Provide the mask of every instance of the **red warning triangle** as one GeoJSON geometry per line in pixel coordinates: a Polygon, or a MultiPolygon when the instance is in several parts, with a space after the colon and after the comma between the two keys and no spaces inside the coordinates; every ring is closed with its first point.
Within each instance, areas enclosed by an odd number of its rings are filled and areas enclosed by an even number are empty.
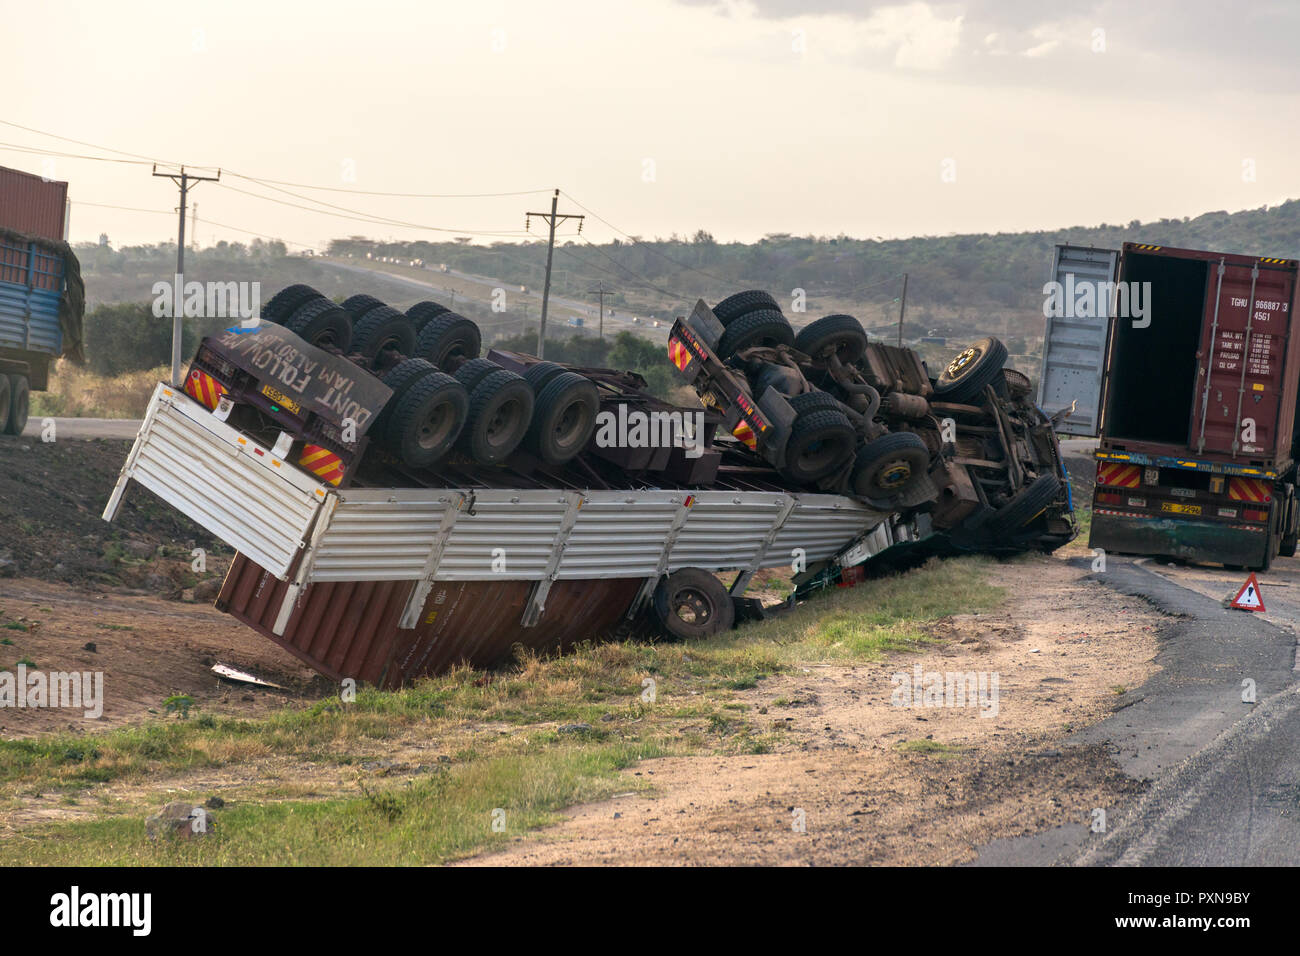
{"type": "Polygon", "coordinates": [[[1265,608],[1263,604],[1256,575],[1252,572],[1230,603],[1230,607],[1242,610],[1264,612],[1265,608]]]}

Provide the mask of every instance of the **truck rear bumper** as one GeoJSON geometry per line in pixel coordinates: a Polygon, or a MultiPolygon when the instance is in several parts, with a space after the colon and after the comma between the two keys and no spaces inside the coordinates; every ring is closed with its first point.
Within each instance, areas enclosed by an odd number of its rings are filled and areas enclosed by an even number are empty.
{"type": "Polygon", "coordinates": [[[1094,510],[1088,546],[1112,552],[1179,558],[1194,561],[1258,567],[1263,565],[1269,543],[1265,527],[1168,518],[1113,514],[1102,510],[1094,510]]]}

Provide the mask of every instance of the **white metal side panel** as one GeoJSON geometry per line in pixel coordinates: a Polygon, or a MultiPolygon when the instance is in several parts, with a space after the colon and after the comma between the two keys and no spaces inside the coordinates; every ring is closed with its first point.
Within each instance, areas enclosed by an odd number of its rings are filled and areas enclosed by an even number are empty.
{"type": "Polygon", "coordinates": [[[175,389],[160,385],[155,393],[153,415],[137,438],[128,475],[211,533],[281,579],[285,578],[327,493],[323,486],[211,415],[208,410],[175,389]]]}
{"type": "Polygon", "coordinates": [[[687,566],[718,570],[746,568],[762,546],[788,497],[777,493],[716,491],[699,493],[686,521],[678,535],[669,557],[667,571],[673,571],[687,566]]]}
{"type": "Polygon", "coordinates": [[[674,519],[689,492],[659,492],[629,493],[603,492],[589,495],[567,540],[563,559],[556,572],[559,579],[571,579],[650,576],[655,574],[674,519]]]}
{"type": "Polygon", "coordinates": [[[808,563],[823,560],[836,554],[855,538],[885,521],[890,515],[872,509],[845,497],[820,495],[799,497],[795,508],[779,532],[763,563],[766,568],[792,563],[794,549],[802,549],[808,563]]]}
{"type": "Polygon", "coordinates": [[[491,580],[495,578],[518,580],[540,580],[544,578],[569,503],[562,493],[554,491],[527,491],[493,490],[476,492],[473,506],[462,511],[449,537],[440,563],[434,574],[434,580],[491,580]]]}
{"type": "Polygon", "coordinates": [[[318,581],[386,580],[416,580],[421,578],[444,514],[451,505],[451,495],[441,490],[386,489],[343,490],[330,522],[315,549],[311,580],[318,581]]]}
{"type": "Polygon", "coordinates": [[[1039,407],[1050,415],[1075,403],[1075,410],[1059,424],[1057,431],[1063,434],[1092,437],[1098,434],[1101,397],[1112,303],[1110,291],[1116,276],[1119,253],[1115,250],[1095,249],[1065,245],[1057,245],[1051,279],[1061,285],[1065,315],[1047,317],[1039,391],[1039,407]],[[1095,308],[1092,316],[1076,316],[1074,295],[1086,284],[1093,285],[1095,308]]]}

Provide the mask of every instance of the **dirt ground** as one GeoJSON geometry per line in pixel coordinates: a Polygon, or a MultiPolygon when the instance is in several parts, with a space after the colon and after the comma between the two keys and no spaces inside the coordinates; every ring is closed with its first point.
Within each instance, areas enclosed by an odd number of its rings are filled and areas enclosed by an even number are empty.
{"type": "Polygon", "coordinates": [[[1163,616],[1138,599],[1116,595],[1057,558],[1036,556],[999,566],[993,578],[1012,598],[996,612],[947,619],[933,630],[945,643],[924,654],[899,656],[875,665],[809,667],[803,674],[772,679],[740,697],[785,731],[786,744],[762,755],[687,757],[647,761],[626,772],[629,782],[650,780],[653,789],[571,809],[563,823],[520,840],[510,849],[464,861],[468,865],[958,864],[975,858],[975,848],[993,839],[1033,832],[1068,821],[1086,822],[1091,810],[1141,786],[1122,774],[1103,748],[1062,746],[1064,735],[1113,712],[1119,690],[1138,686],[1155,672],[1156,630],[1163,616]],[[981,718],[979,708],[891,707],[894,672],[910,673],[918,663],[924,672],[984,672],[1000,676],[997,715],[981,718]],[[1032,578],[1033,592],[1018,592],[1032,578]]]}

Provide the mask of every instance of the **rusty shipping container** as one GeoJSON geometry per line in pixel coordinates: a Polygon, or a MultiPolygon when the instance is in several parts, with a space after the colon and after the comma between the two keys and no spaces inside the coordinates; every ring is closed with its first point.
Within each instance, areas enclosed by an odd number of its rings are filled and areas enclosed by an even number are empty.
{"type": "Polygon", "coordinates": [[[1300,386],[1300,344],[1294,331],[1297,260],[1126,243],[1119,251],[1059,246],[1052,278],[1063,291],[1063,314],[1049,315],[1040,398],[1045,407],[1065,407],[1074,401],[1083,412],[1068,419],[1062,432],[1100,437],[1091,545],[1115,551],[1176,557],[1266,570],[1275,554],[1293,555],[1300,521],[1295,504],[1297,397],[1300,386]]]}
{"type": "Polygon", "coordinates": [[[66,182],[48,181],[37,175],[0,166],[0,228],[30,236],[59,241],[65,238],[66,209],[68,186],[66,182]]]}

